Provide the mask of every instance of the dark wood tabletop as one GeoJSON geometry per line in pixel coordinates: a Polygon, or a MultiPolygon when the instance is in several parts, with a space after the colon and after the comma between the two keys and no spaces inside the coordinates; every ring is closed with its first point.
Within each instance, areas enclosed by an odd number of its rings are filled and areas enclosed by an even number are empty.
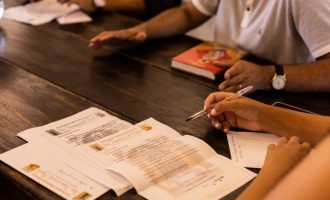
{"type": "MultiPolygon", "coordinates": [[[[112,30],[129,27],[141,23],[137,19],[114,13],[100,12],[92,15],[94,19],[91,23],[60,26],[55,22],[36,27],[3,19],[0,22],[0,108],[0,154],[25,143],[15,135],[26,129],[46,124],[71,115],[92,106],[99,107],[125,120],[135,123],[150,117],[168,125],[182,134],[187,134],[195,136],[204,140],[221,155],[230,157],[227,141],[224,134],[213,129],[208,121],[203,118],[187,123],[184,119],[202,107],[204,99],[209,93],[217,90],[217,85],[222,80],[212,81],[176,70],[170,69],[171,58],[201,42],[186,36],[180,36],[167,39],[149,41],[144,44],[129,50],[119,50],[108,47],[98,51],[91,50],[87,47],[89,39],[104,30],[112,30]]],[[[19,173],[4,163],[0,163],[0,199],[15,199],[19,198],[44,199],[60,199],[60,197],[19,173]]],[[[279,101],[291,104],[324,115],[330,115],[330,95],[321,93],[292,93],[268,91],[252,93],[250,97],[269,104],[279,101]]],[[[118,198],[112,191],[107,193],[99,199],[144,199],[132,190],[118,198]]],[[[6,0],[6,7],[17,5],[25,1],[15,0],[6,0]]],[[[234,199],[244,187],[227,196],[223,199],[234,199]]]]}

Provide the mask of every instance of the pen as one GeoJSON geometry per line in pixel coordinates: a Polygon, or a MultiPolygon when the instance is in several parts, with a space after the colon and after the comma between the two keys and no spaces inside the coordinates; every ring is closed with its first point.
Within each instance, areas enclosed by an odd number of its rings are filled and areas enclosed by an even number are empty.
{"type": "MultiPolygon", "coordinates": [[[[223,100],[223,101],[227,101],[236,99],[242,96],[248,92],[253,89],[253,86],[249,86],[247,87],[246,87],[236,92],[236,94],[228,98],[223,100]]],[[[188,121],[189,121],[199,118],[199,117],[204,115],[208,113],[207,112],[206,110],[202,110],[192,115],[185,120],[188,121]]],[[[213,107],[214,109],[215,104],[212,104],[208,110],[212,109],[213,107]]]]}

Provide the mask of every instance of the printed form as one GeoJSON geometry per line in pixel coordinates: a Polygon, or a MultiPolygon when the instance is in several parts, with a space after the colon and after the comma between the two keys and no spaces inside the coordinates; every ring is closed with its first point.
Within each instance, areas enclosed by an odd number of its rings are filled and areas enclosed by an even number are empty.
{"type": "Polygon", "coordinates": [[[0,159],[20,172],[54,192],[65,199],[82,200],[88,200],[97,198],[109,190],[108,188],[96,182],[82,174],[76,171],[72,168],[62,163],[50,158],[48,152],[41,151],[33,146],[34,145],[28,143],[0,155],[0,159]]]}
{"type": "Polygon", "coordinates": [[[50,154],[67,165],[103,185],[114,190],[118,196],[134,187],[138,193],[148,199],[218,199],[233,191],[254,178],[255,174],[233,162],[229,159],[217,154],[214,150],[201,140],[191,136],[182,136],[171,128],[151,118],[141,122],[133,126],[129,123],[112,116],[97,108],[90,108],[75,115],[44,126],[27,130],[18,134],[22,138],[29,142],[39,149],[50,154]]]}
{"type": "Polygon", "coordinates": [[[217,154],[214,150],[201,140],[191,136],[182,136],[171,128],[153,119],[148,119],[133,126],[115,135],[135,135],[136,137],[118,142],[114,142],[105,138],[95,141],[90,144],[98,146],[98,150],[90,151],[94,157],[98,157],[104,161],[104,165],[107,165],[109,170],[119,173],[129,180],[139,194],[148,199],[202,199],[206,200],[211,199],[218,199],[238,188],[256,176],[255,174],[246,169],[235,164],[229,159],[217,154]]]}
{"type": "Polygon", "coordinates": [[[96,108],[90,108],[74,115],[41,127],[29,129],[18,134],[18,136],[30,143],[32,143],[42,151],[48,152],[59,160],[86,175],[96,181],[114,190],[117,195],[120,195],[132,188],[131,184],[124,178],[120,175],[110,172],[104,168],[99,160],[85,154],[83,150],[86,148],[91,149],[88,144],[94,141],[114,134],[133,125],[96,108]]]}

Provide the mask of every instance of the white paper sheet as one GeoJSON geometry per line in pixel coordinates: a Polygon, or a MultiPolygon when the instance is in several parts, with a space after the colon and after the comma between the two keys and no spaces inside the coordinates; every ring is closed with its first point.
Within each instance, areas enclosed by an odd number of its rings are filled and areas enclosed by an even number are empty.
{"type": "Polygon", "coordinates": [[[40,150],[50,155],[76,170],[114,190],[119,196],[134,186],[139,194],[149,199],[218,199],[228,194],[253,178],[255,174],[224,157],[219,155],[204,142],[191,136],[182,136],[171,128],[151,118],[141,122],[133,126],[97,108],[91,108],[72,116],[41,127],[31,129],[17,134],[22,138],[34,145],[40,150]]]}
{"type": "Polygon", "coordinates": [[[109,190],[108,188],[96,182],[66,165],[51,158],[48,154],[48,152],[41,151],[33,146],[32,144],[26,144],[21,146],[0,155],[1,160],[25,175],[59,195],[66,199],[94,199],[100,196],[109,190]]]}
{"type": "Polygon", "coordinates": [[[79,23],[83,23],[92,21],[92,18],[88,16],[88,15],[81,11],[76,11],[72,13],[70,13],[68,14],[57,18],[57,22],[62,25],[69,24],[79,23]]]}
{"type": "Polygon", "coordinates": [[[125,141],[119,145],[115,145],[109,153],[103,155],[113,159],[113,156],[117,158],[116,162],[109,163],[109,170],[114,171],[126,177],[132,184],[139,194],[148,199],[166,200],[171,199],[197,199],[209,200],[218,199],[228,194],[253,178],[255,174],[244,168],[237,165],[230,160],[218,154],[203,141],[191,136],[182,136],[172,129],[152,119],[148,119],[124,131],[126,132],[131,131],[142,126],[147,127],[149,133],[142,135],[135,140],[125,141]]]}
{"type": "Polygon", "coordinates": [[[36,25],[34,26],[45,24],[53,20],[58,17],[68,14],[79,9],[78,5],[73,4],[69,6],[66,4],[61,4],[56,1],[58,0],[43,0],[41,1],[35,2],[24,5],[9,8],[5,10],[4,14],[4,18],[13,20],[33,25],[36,25]]]}
{"type": "Polygon", "coordinates": [[[244,167],[255,168],[262,168],[265,158],[267,152],[267,148],[269,144],[277,143],[279,137],[275,135],[263,133],[245,132],[235,132],[231,131],[227,136],[230,151],[232,160],[238,164],[244,167]]]}
{"type": "Polygon", "coordinates": [[[123,177],[105,170],[97,159],[86,156],[83,150],[86,148],[91,149],[88,144],[90,143],[114,134],[120,131],[132,126],[130,123],[119,119],[97,108],[90,108],[74,115],[38,128],[29,129],[18,134],[19,137],[33,144],[37,147],[46,152],[48,152],[61,161],[93,179],[98,182],[114,190],[117,195],[120,195],[132,188],[131,184],[123,177]]]}

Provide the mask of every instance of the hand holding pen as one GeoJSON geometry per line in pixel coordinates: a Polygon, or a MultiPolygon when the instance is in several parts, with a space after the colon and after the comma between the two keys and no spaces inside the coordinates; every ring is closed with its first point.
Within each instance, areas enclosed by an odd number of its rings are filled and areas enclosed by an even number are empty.
{"type": "MultiPolygon", "coordinates": [[[[238,98],[242,96],[253,89],[253,86],[250,86],[246,87],[236,92],[235,95],[229,97],[223,100],[224,101],[228,101],[238,98]]],[[[195,119],[199,118],[199,117],[204,115],[208,113],[207,112],[213,108],[214,108],[215,104],[210,105],[208,108],[207,108],[196,113],[187,118],[186,121],[194,120],[195,119]]]]}
{"type": "MultiPolygon", "coordinates": [[[[188,121],[195,119],[199,117],[208,113],[212,121],[212,123],[216,128],[220,129],[224,129],[224,126],[230,127],[234,127],[237,120],[235,121],[228,121],[227,122],[226,117],[232,119],[232,118],[229,113],[223,114],[222,110],[230,109],[227,111],[231,111],[234,105],[234,100],[237,99],[245,94],[250,91],[254,87],[250,86],[241,90],[236,93],[216,92],[209,95],[205,101],[205,109],[193,115],[186,119],[188,121]],[[218,113],[215,110],[219,108],[221,108],[218,113]],[[223,104],[228,104],[228,108],[227,106],[223,106],[223,104]],[[212,110],[214,115],[216,116],[212,116],[212,110]]],[[[246,100],[242,103],[248,103],[254,100],[252,100],[245,98],[246,100]]],[[[228,127],[225,131],[229,131],[228,127]]]]}

